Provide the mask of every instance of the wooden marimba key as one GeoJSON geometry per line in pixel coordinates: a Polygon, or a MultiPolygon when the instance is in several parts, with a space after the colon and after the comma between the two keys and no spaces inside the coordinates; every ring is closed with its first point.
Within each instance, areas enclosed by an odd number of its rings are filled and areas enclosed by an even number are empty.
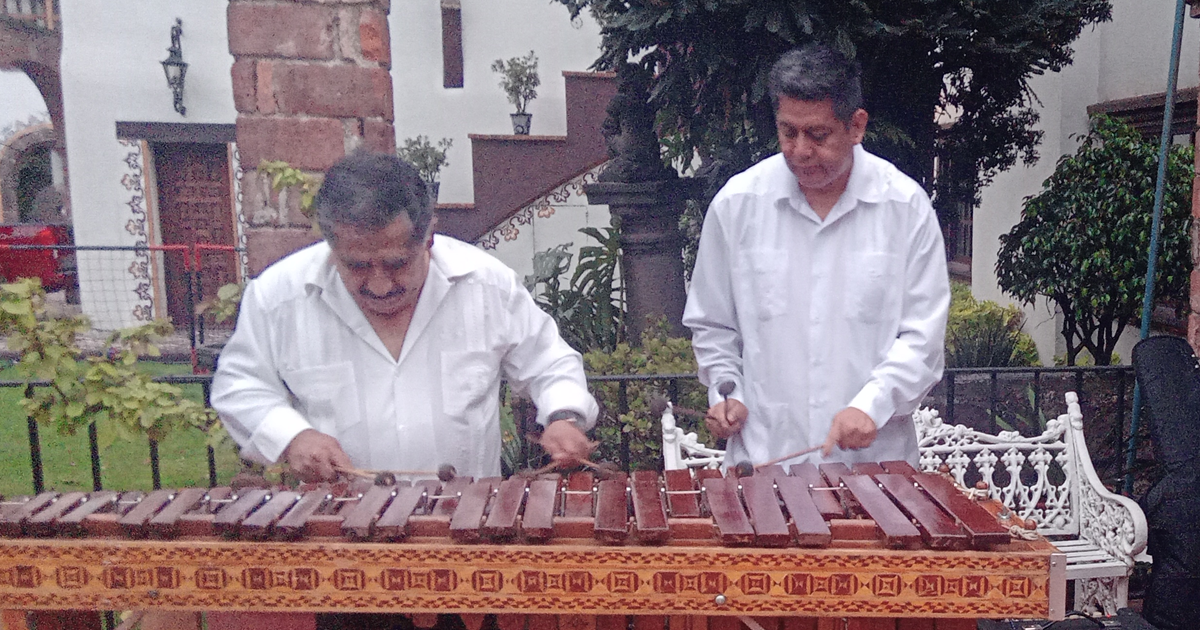
{"type": "Polygon", "coordinates": [[[588,471],[558,476],[407,481],[384,487],[359,480],[352,483],[290,489],[249,488],[235,494],[229,488],[166,490],[143,493],[47,493],[0,502],[0,537],[109,536],[162,539],[210,536],[246,540],[289,540],[340,537],[356,541],[425,541],[450,539],[457,543],[543,543],[555,540],[593,539],[608,545],[660,545],[667,544],[821,548],[835,544],[935,550],[987,549],[1010,542],[1008,526],[941,476],[918,472],[902,461],[848,466],[841,464],[768,466],[740,479],[713,470],[652,472],[642,471],[600,480],[588,471]]]}

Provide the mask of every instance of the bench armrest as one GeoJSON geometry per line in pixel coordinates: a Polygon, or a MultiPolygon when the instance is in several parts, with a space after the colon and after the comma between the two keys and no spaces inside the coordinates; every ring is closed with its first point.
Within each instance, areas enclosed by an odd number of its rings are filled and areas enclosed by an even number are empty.
{"type": "Polygon", "coordinates": [[[1083,435],[1083,419],[1076,392],[1067,392],[1067,413],[1065,419],[1069,424],[1068,439],[1075,441],[1072,445],[1079,468],[1074,474],[1078,495],[1080,537],[1091,542],[1112,556],[1125,562],[1129,568],[1133,566],[1135,557],[1142,553],[1146,546],[1148,530],[1145,516],[1139,505],[1133,499],[1110,492],[1101,482],[1093,466],[1083,435]]]}

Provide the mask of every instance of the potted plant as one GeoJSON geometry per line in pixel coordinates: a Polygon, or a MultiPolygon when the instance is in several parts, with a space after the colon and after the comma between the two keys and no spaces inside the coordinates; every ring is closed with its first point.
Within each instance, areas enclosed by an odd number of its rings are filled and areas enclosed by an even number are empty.
{"type": "Polygon", "coordinates": [[[448,138],[442,138],[435,145],[430,142],[428,137],[419,135],[414,138],[408,138],[404,140],[403,145],[397,148],[397,156],[415,166],[418,171],[419,175],[426,185],[432,204],[436,205],[440,184],[438,180],[440,169],[448,164],[447,153],[452,144],[452,140],[448,138]]]}
{"type": "Polygon", "coordinates": [[[514,134],[521,135],[529,135],[532,116],[526,110],[528,103],[538,95],[536,89],[540,84],[537,67],[539,61],[532,50],[527,56],[510,58],[506,61],[499,59],[493,62],[491,69],[501,75],[500,86],[505,92],[509,100],[516,108],[517,112],[510,115],[512,121],[514,134]]]}

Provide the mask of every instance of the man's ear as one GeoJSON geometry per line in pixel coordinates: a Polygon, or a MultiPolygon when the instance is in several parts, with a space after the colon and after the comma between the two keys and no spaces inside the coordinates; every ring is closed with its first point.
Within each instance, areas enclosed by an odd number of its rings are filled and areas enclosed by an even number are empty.
{"type": "Polygon", "coordinates": [[[860,144],[863,140],[869,117],[868,113],[865,109],[859,108],[852,115],[849,126],[855,144],[860,144]]]}
{"type": "Polygon", "coordinates": [[[434,238],[434,234],[438,219],[436,213],[432,218],[429,226],[427,231],[428,233],[425,245],[427,249],[431,248],[433,244],[434,238]]]}

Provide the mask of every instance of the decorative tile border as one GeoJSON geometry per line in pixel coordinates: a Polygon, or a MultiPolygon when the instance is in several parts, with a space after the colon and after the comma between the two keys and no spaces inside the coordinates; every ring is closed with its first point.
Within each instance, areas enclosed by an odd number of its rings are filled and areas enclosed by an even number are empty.
{"type": "MultiPolygon", "coordinates": [[[[145,167],[146,159],[144,142],[135,140],[117,139],[125,154],[122,160],[124,171],[119,182],[127,192],[122,203],[129,208],[130,216],[125,225],[125,231],[133,237],[135,247],[145,247],[149,245],[148,215],[145,185],[145,167]]],[[[136,298],[131,310],[134,321],[147,322],[153,320],[153,298],[151,284],[151,261],[148,249],[131,252],[132,261],[126,270],[136,283],[133,292],[136,298]]]]}
{"type": "Polygon", "coordinates": [[[518,238],[521,231],[520,226],[531,225],[535,217],[540,218],[551,218],[556,212],[556,206],[567,205],[572,199],[581,199],[582,206],[587,204],[583,189],[585,185],[596,183],[599,175],[608,164],[605,162],[562,184],[518,211],[493,229],[475,243],[484,250],[495,250],[501,240],[512,241],[518,238]]]}
{"type": "Polygon", "coordinates": [[[235,218],[235,240],[239,249],[237,253],[239,262],[239,279],[244,281],[249,279],[249,268],[247,252],[247,230],[248,224],[244,213],[243,202],[243,192],[242,188],[245,174],[241,164],[239,151],[236,143],[229,143],[229,163],[232,175],[235,218]]]}

